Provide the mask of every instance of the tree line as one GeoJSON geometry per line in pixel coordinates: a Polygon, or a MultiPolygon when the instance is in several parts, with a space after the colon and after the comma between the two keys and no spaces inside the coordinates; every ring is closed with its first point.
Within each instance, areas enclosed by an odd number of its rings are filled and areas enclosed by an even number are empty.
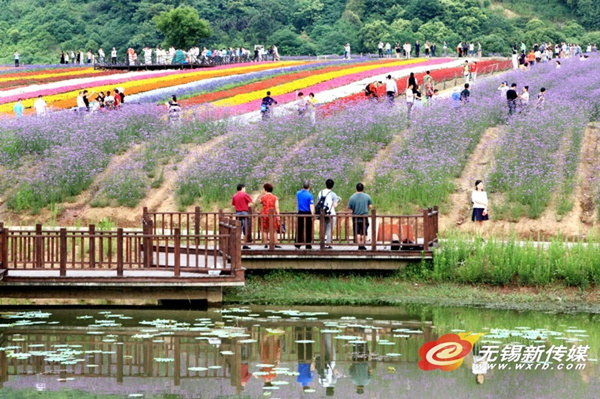
{"type": "Polygon", "coordinates": [[[394,42],[430,41],[440,44],[446,41],[449,48],[455,48],[458,42],[466,40],[482,43],[484,54],[493,53],[509,54],[512,44],[523,41],[530,45],[536,42],[600,42],[600,2],[591,0],[292,0],[132,0],[121,2],[110,0],[0,0],[0,62],[11,63],[13,53],[18,50],[25,63],[57,63],[60,51],[81,50],[117,47],[122,53],[129,47],[137,48],[163,46],[189,47],[193,44],[214,49],[278,45],[281,55],[342,54],[344,43],[350,43],[353,53],[376,53],[379,40],[394,42]],[[178,8],[185,11],[183,21],[166,14],[178,8]]]}

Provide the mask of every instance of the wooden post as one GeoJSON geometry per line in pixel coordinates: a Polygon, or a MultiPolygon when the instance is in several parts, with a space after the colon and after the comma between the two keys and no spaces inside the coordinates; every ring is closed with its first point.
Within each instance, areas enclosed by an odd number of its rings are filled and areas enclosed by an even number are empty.
{"type": "MultiPolygon", "coordinates": [[[[226,230],[222,223],[225,223],[224,213],[222,209],[220,209],[218,213],[218,217],[217,224],[218,222],[218,227],[217,231],[219,235],[220,236],[218,241],[219,245],[218,250],[224,255],[226,254],[227,248],[227,240],[222,237],[224,234],[226,230]]],[[[208,233],[208,229],[207,227],[207,231],[208,233]]]]}
{"type": "Polygon", "coordinates": [[[181,337],[175,337],[173,350],[174,354],[174,386],[180,386],[181,382],[181,356],[180,343],[181,337]]]}
{"type": "Polygon", "coordinates": [[[8,229],[4,227],[4,223],[0,221],[0,268],[8,269],[8,229]]]}
{"type": "MultiPolygon", "coordinates": [[[[376,215],[376,210],[372,208],[371,215],[371,243],[372,251],[376,251],[377,247],[377,239],[376,234],[377,228],[376,224],[377,220],[376,215]]],[[[365,226],[366,228],[366,223],[365,226]]]]}
{"type": "Polygon", "coordinates": [[[272,251],[274,250],[275,234],[278,234],[277,233],[274,227],[275,216],[274,213],[274,209],[270,209],[269,212],[269,250],[272,251]]]}
{"type": "Polygon", "coordinates": [[[423,228],[424,242],[423,247],[424,251],[428,251],[429,249],[429,218],[428,213],[429,215],[429,210],[424,208],[423,213],[423,217],[424,221],[423,228]]]}
{"type": "Polygon", "coordinates": [[[152,235],[153,228],[153,224],[152,220],[147,220],[144,230],[143,234],[144,250],[144,267],[151,267],[152,263],[152,241],[153,233],[152,235]]]}
{"type": "MultiPolygon", "coordinates": [[[[175,277],[179,277],[180,275],[180,263],[181,259],[180,254],[180,228],[175,228],[174,231],[174,246],[175,244],[174,253],[175,260],[174,267],[174,273],[175,277]]],[[[167,261],[168,259],[168,249],[166,255],[167,261]]]]}
{"type": "Polygon", "coordinates": [[[435,213],[434,215],[433,224],[432,239],[434,240],[438,239],[438,234],[439,224],[438,226],[439,218],[439,209],[437,205],[433,208],[435,213]]]}
{"type": "Polygon", "coordinates": [[[117,255],[116,253],[117,261],[117,276],[122,278],[123,274],[123,260],[124,256],[123,249],[123,229],[118,227],[117,232],[117,240],[116,247],[117,255]]]}
{"type": "Polygon", "coordinates": [[[67,255],[67,232],[66,228],[61,228],[60,231],[60,243],[59,241],[60,247],[60,277],[66,277],[67,255]]]}
{"type": "Polygon", "coordinates": [[[95,269],[95,225],[91,224],[90,226],[89,224],[89,249],[88,247],[89,255],[89,267],[93,269],[94,267],[95,269]]]}
{"type": "Polygon", "coordinates": [[[200,207],[196,206],[194,209],[194,229],[195,241],[195,245],[198,246],[199,244],[200,227],[201,223],[200,207]]]}
{"type": "Polygon", "coordinates": [[[148,209],[147,207],[143,207],[143,219],[142,217],[143,222],[148,221],[149,219],[148,213],[148,209]]]}
{"type": "MultiPolygon", "coordinates": [[[[320,224],[319,227],[319,231],[320,249],[321,251],[325,249],[325,217],[324,212],[322,209],[319,215],[319,220],[320,224]]],[[[331,226],[331,230],[333,231],[333,226],[331,226]]]]}
{"type": "Polygon", "coordinates": [[[253,218],[252,215],[253,211],[253,207],[249,207],[248,216],[245,222],[245,226],[244,239],[246,243],[251,243],[252,241],[252,222],[253,218]]]}
{"type": "Polygon", "coordinates": [[[42,268],[43,266],[43,247],[42,226],[41,224],[36,224],[35,247],[35,267],[38,268],[42,268]]]}
{"type": "Polygon", "coordinates": [[[240,221],[236,221],[235,230],[234,229],[235,239],[235,246],[234,244],[235,252],[235,261],[236,262],[232,261],[232,276],[235,277],[241,269],[241,257],[242,259],[241,250],[242,243],[241,240],[241,230],[242,230],[240,221]]]}

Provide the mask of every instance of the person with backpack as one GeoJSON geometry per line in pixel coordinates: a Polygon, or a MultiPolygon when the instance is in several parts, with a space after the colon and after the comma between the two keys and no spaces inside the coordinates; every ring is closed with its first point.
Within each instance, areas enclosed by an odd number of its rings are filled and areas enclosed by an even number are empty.
{"type": "Polygon", "coordinates": [[[278,102],[271,97],[271,92],[267,91],[266,95],[267,96],[262,99],[260,113],[261,111],[262,116],[262,120],[265,121],[270,119],[272,111],[271,108],[275,103],[275,106],[278,102]]]}
{"type": "Polygon", "coordinates": [[[168,108],[168,118],[170,123],[176,123],[180,121],[181,117],[181,107],[179,103],[178,104],[176,95],[172,95],[170,100],[166,105],[168,108]]]}
{"type": "Polygon", "coordinates": [[[296,249],[300,249],[302,243],[305,245],[307,250],[313,249],[312,248],[311,244],[313,240],[313,216],[315,212],[314,198],[310,190],[310,184],[308,181],[304,181],[302,189],[296,193],[298,209],[298,218],[296,240],[296,249]]]}
{"type": "Polygon", "coordinates": [[[335,225],[336,221],[336,213],[335,209],[341,200],[341,197],[332,191],[335,182],[331,179],[326,179],[326,189],[320,191],[317,197],[317,203],[315,207],[315,214],[320,216],[321,212],[325,215],[324,219],[325,225],[325,242],[327,245],[324,249],[332,249],[331,245],[332,241],[332,224],[335,225]]]}

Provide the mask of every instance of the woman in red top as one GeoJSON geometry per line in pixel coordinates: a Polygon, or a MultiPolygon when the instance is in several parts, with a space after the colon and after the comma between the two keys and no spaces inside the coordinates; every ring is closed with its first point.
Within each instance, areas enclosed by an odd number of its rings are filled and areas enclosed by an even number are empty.
{"type": "MultiPolygon", "coordinates": [[[[261,225],[263,233],[263,243],[267,244],[270,240],[269,235],[269,227],[270,221],[268,215],[270,214],[270,210],[273,209],[275,215],[279,215],[279,202],[277,197],[273,194],[273,186],[269,183],[265,183],[263,187],[264,192],[259,201],[262,206],[260,214],[265,216],[262,217],[261,225]]],[[[274,243],[277,243],[277,232],[279,229],[279,218],[275,217],[273,221],[274,235],[274,243]]],[[[281,247],[277,246],[275,247],[279,248],[281,247]]]]}

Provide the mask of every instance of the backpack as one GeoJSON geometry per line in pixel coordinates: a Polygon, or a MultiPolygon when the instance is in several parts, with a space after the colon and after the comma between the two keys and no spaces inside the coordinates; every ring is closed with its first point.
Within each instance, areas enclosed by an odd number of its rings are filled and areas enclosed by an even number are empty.
{"type": "Polygon", "coordinates": [[[264,113],[267,111],[267,105],[263,103],[262,102],[260,110],[263,114],[264,113]]]}
{"type": "Polygon", "coordinates": [[[327,195],[323,196],[321,195],[315,207],[315,212],[317,215],[321,214],[321,210],[326,215],[330,214],[330,210],[328,206],[325,205],[326,200],[327,196],[332,192],[330,190],[327,195]]]}

